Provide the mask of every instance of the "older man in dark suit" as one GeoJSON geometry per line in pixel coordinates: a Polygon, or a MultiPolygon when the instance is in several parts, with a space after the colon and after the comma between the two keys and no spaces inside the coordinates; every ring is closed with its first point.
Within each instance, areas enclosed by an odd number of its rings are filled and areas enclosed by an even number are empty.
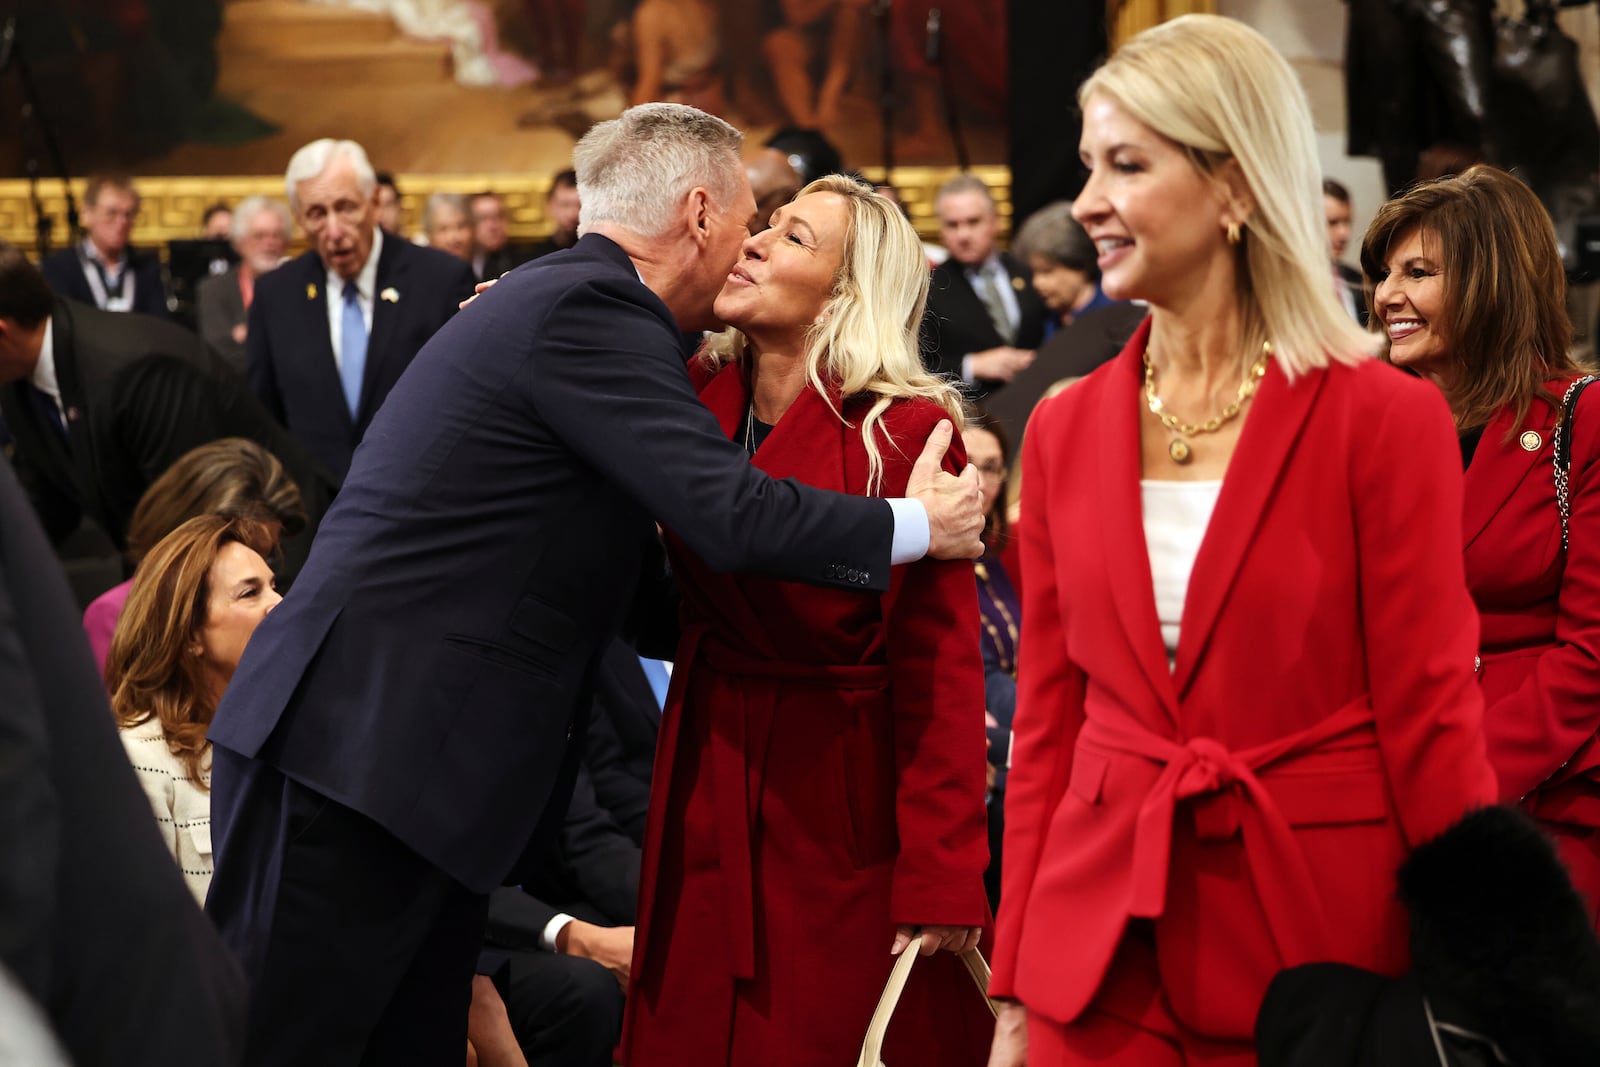
{"type": "Polygon", "coordinates": [[[343,479],[357,445],[391,389],[422,346],[471,293],[475,279],[462,259],[388,236],[377,226],[376,177],[364,151],[356,142],[323,139],[304,146],[291,158],[286,177],[290,205],[315,247],[260,280],[249,315],[247,346],[250,383],[264,404],[336,479],[343,479]]]}
{"type": "Polygon", "coordinates": [[[923,352],[931,370],[968,383],[980,392],[998,390],[1033,362],[1034,351],[1043,338],[1045,307],[1031,286],[1027,267],[998,249],[999,217],[992,194],[984,182],[972,175],[960,175],[943,184],[936,196],[935,205],[949,258],[934,269],[923,327],[923,352]]]}
{"type": "Polygon", "coordinates": [[[61,296],[109,311],[134,311],[165,318],[169,314],[160,261],[155,255],[136,251],[128,245],[140,205],[140,197],[130,178],[117,175],[99,175],[89,178],[85,192],[84,235],[80,243],[46,257],[40,267],[51,288],[61,296]]]}
{"type": "Polygon", "coordinates": [[[43,1010],[77,1067],[148,1064],[224,1067],[239,1062],[244,1026],[245,989],[237,968],[193,901],[157,830],[120,741],[75,609],[47,544],[12,473],[0,462],[0,834],[0,959],[43,1010]]]}
{"type": "Polygon", "coordinates": [[[713,327],[712,305],[743,243],[754,202],[739,162],[740,134],[721,120],[682,105],[650,104],[594,127],[576,147],[586,233],[575,248],[513,271],[430,341],[374,420],[294,592],[257,629],[213,723],[215,874],[207,907],[255,981],[251,1044],[255,1064],[445,1063],[461,1056],[468,994],[489,892],[505,882],[540,827],[558,828],[576,773],[595,670],[657,548],[653,518],[671,527],[716,568],[759,571],[846,589],[887,589],[891,564],[924,555],[976,557],[982,524],[975,472],[938,474],[950,430],[937,431],[911,477],[913,499],[891,501],[826,493],[764,476],[700,403],[685,369],[685,334],[713,327]]]}
{"type": "MultiPolygon", "coordinates": [[[[300,487],[314,528],[332,495],[331,481],[308,453],[266,413],[244,385],[196,335],[172,323],[142,315],[110,313],[53,296],[40,274],[15,247],[0,241],[0,410],[13,436],[15,467],[53,543],[62,547],[86,520],[101,529],[118,550],[124,547],[128,521],[143,491],[178,458],[197,445],[230,436],[252,439],[276,455],[300,487]]],[[[311,540],[310,528],[287,544],[284,580],[292,577],[311,540]]]]}

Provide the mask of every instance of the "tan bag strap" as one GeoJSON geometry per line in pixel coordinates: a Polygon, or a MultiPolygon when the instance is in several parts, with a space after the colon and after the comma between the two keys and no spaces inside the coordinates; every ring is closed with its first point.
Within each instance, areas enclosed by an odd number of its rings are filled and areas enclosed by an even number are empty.
{"type": "MultiPolygon", "coordinates": [[[[917,943],[914,939],[897,958],[866,1032],[857,1067],[882,1067],[881,1050],[886,1031],[919,953],[916,948],[917,943]]],[[[997,1014],[997,1006],[987,995],[991,969],[977,948],[960,954],[960,959],[985,999],[992,1014],[997,1014]]]]}

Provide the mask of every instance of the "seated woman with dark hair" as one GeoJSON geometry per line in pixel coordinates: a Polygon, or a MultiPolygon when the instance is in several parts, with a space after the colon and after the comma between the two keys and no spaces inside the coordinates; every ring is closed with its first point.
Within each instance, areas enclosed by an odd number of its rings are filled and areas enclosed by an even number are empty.
{"type": "MultiPolygon", "coordinates": [[[[299,489],[275,456],[257,443],[241,438],[222,438],[197,447],[182,456],[146,489],[130,518],[127,555],[135,567],[152,547],[188,519],[207,514],[251,518],[267,526],[274,546],[283,537],[294,537],[305,528],[307,516],[299,489]]],[[[85,609],[83,624],[98,666],[104,671],[112,637],[132,583],[128,580],[102,594],[85,609]]]]}
{"type": "Polygon", "coordinates": [[[209,785],[210,746],[205,733],[247,643],[262,618],[281,600],[264,556],[274,548],[274,535],[267,525],[250,519],[203,515],[186,521],[150,550],[135,575],[108,656],[106,674],[112,705],[128,753],[164,836],[198,902],[204,902],[212,870],[209,785]]]}

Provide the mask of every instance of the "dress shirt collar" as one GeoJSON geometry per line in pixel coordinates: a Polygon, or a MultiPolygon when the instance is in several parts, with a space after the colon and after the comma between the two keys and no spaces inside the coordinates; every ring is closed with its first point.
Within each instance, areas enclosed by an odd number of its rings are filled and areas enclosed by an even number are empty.
{"type": "Polygon", "coordinates": [[[46,318],[39,357],[31,377],[31,382],[33,386],[50,397],[60,408],[62,399],[53,350],[53,322],[46,318]]]}
{"type": "MultiPolygon", "coordinates": [[[[384,236],[381,227],[374,227],[373,244],[367,260],[355,279],[359,297],[364,309],[370,307],[375,295],[376,274],[383,247],[384,236]]],[[[345,286],[345,280],[329,268],[326,273],[326,290],[330,303],[342,302],[345,286]]]]}
{"type": "Polygon", "coordinates": [[[85,237],[82,243],[81,250],[85,260],[98,263],[113,276],[120,274],[129,265],[130,257],[126,248],[115,264],[110,263],[94,244],[90,238],[85,237]]]}

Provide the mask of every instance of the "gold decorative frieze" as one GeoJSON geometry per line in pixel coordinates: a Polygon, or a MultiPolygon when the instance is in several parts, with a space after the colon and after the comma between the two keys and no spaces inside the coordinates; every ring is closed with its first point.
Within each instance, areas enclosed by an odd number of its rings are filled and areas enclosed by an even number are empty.
{"type": "MultiPolygon", "coordinates": [[[[163,247],[168,240],[198,237],[205,208],[219,201],[234,205],[247,196],[260,195],[286,199],[281,175],[221,177],[136,177],[142,208],[133,233],[133,244],[146,248],[163,247]]],[[[424,202],[435,190],[469,194],[484,190],[496,191],[504,200],[513,241],[538,241],[550,236],[550,223],[543,213],[549,175],[483,174],[458,175],[397,175],[402,197],[404,226],[409,234],[419,226],[424,202]]],[[[936,241],[939,232],[932,201],[939,184],[958,173],[955,168],[896,167],[894,181],[922,238],[936,241]]],[[[0,181],[0,237],[32,252],[35,239],[35,217],[25,180],[0,181]]],[[[66,202],[59,181],[40,181],[39,190],[44,211],[54,219],[53,242],[58,249],[67,243],[66,202]]],[[[974,172],[993,188],[1004,221],[1010,217],[1010,175],[1004,166],[975,167],[974,172]]],[[[79,178],[70,183],[81,210],[85,181],[79,178]]],[[[864,172],[869,181],[882,181],[883,168],[869,168],[864,172]]],[[[304,249],[303,235],[297,234],[291,252],[304,249]]]]}

